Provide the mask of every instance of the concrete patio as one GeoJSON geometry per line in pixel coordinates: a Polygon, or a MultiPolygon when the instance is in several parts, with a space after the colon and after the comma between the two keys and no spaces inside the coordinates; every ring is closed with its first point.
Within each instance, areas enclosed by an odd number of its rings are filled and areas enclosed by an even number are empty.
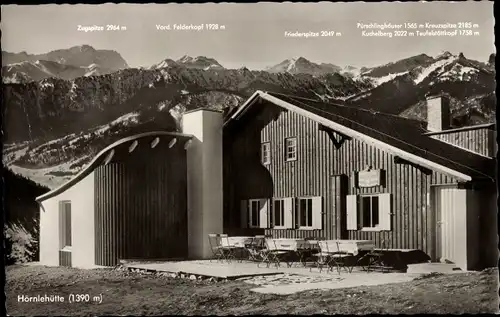
{"type": "Polygon", "coordinates": [[[317,268],[310,269],[301,265],[295,265],[289,268],[284,265],[277,268],[273,266],[268,268],[264,265],[258,268],[255,262],[244,261],[240,263],[235,261],[230,263],[204,260],[196,261],[157,262],[153,263],[137,262],[122,263],[125,268],[144,270],[152,272],[163,272],[180,274],[227,279],[237,279],[256,286],[252,292],[280,294],[284,295],[314,289],[333,289],[386,284],[408,282],[422,275],[422,273],[394,273],[366,272],[356,267],[351,274],[343,270],[339,274],[336,270],[329,272],[325,269],[320,273],[317,268]]]}
{"type": "Polygon", "coordinates": [[[234,261],[230,263],[205,260],[196,260],[194,261],[177,261],[155,262],[150,263],[144,262],[133,262],[123,263],[124,266],[130,269],[137,269],[149,271],[160,272],[194,275],[198,276],[219,278],[226,279],[234,279],[238,278],[262,275],[273,275],[282,273],[283,268],[277,269],[272,267],[268,268],[264,265],[258,268],[255,262],[243,262],[241,263],[234,261]]]}

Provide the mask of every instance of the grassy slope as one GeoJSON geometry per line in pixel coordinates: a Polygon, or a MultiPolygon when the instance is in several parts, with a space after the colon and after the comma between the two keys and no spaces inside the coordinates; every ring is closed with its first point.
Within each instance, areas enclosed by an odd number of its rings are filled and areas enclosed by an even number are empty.
{"type": "Polygon", "coordinates": [[[195,281],[109,270],[85,270],[20,266],[7,267],[6,274],[7,313],[11,315],[172,315],[180,314],[189,315],[296,314],[357,314],[380,313],[387,314],[412,313],[493,313],[498,311],[498,274],[496,269],[477,273],[457,274],[431,277],[406,283],[323,291],[309,291],[302,293],[284,296],[265,294],[257,294],[249,291],[253,286],[240,281],[219,282],[195,281]],[[66,297],[65,303],[17,303],[17,296],[22,294],[33,296],[40,295],[57,295],[66,297]],[[67,297],[70,293],[95,295],[102,294],[103,299],[102,303],[67,303],[67,297]]]}

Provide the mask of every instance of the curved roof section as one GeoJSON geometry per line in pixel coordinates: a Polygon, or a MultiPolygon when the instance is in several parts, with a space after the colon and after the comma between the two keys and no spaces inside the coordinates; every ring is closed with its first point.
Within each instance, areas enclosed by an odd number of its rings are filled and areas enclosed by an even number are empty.
{"type": "Polygon", "coordinates": [[[88,175],[97,167],[105,161],[109,159],[108,155],[117,148],[123,145],[146,138],[164,137],[181,138],[188,140],[194,137],[192,135],[173,132],[160,131],[150,132],[142,133],[121,139],[110,145],[98,153],[90,163],[73,178],[59,187],[45,194],[40,196],[35,199],[38,203],[55,196],[65,191],[77,183],[88,175]]]}

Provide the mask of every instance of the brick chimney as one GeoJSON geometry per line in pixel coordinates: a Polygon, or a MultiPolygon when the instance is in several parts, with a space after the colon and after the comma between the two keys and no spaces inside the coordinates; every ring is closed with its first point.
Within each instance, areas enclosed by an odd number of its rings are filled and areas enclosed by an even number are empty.
{"type": "Polygon", "coordinates": [[[451,124],[450,104],[450,100],[448,96],[444,94],[437,95],[427,95],[427,130],[433,132],[437,132],[445,130],[450,128],[451,124]]]}

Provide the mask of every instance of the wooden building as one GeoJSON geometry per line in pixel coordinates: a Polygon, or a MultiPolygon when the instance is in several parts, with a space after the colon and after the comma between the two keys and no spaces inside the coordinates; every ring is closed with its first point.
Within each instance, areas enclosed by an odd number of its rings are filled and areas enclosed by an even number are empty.
{"type": "Polygon", "coordinates": [[[429,121],[425,126],[420,122],[362,109],[280,94],[257,91],[240,107],[224,119],[221,112],[205,109],[186,112],[182,120],[183,133],[151,132],[123,139],[105,149],[76,177],[59,188],[37,198],[41,206],[40,233],[40,261],[46,265],[69,265],[83,267],[115,265],[119,259],[207,258],[211,256],[208,234],[224,232],[233,235],[271,234],[277,237],[322,237],[332,239],[372,239],[379,247],[421,250],[434,260],[448,260],[467,270],[497,264],[496,197],[495,126],[487,125],[449,130],[449,104],[445,97],[430,97],[428,104],[429,121]]]}
{"type": "Polygon", "coordinates": [[[224,122],[224,229],[233,235],[271,234],[277,237],[322,237],[330,239],[372,239],[379,247],[423,250],[432,260],[449,260],[465,270],[494,265],[498,259],[496,220],[496,165],[494,148],[495,126],[489,125],[446,131],[450,123],[449,104],[445,96],[430,96],[428,100],[428,124],[367,110],[280,94],[258,91],[224,122]],[[466,137],[454,136],[468,131],[466,137]]]}

